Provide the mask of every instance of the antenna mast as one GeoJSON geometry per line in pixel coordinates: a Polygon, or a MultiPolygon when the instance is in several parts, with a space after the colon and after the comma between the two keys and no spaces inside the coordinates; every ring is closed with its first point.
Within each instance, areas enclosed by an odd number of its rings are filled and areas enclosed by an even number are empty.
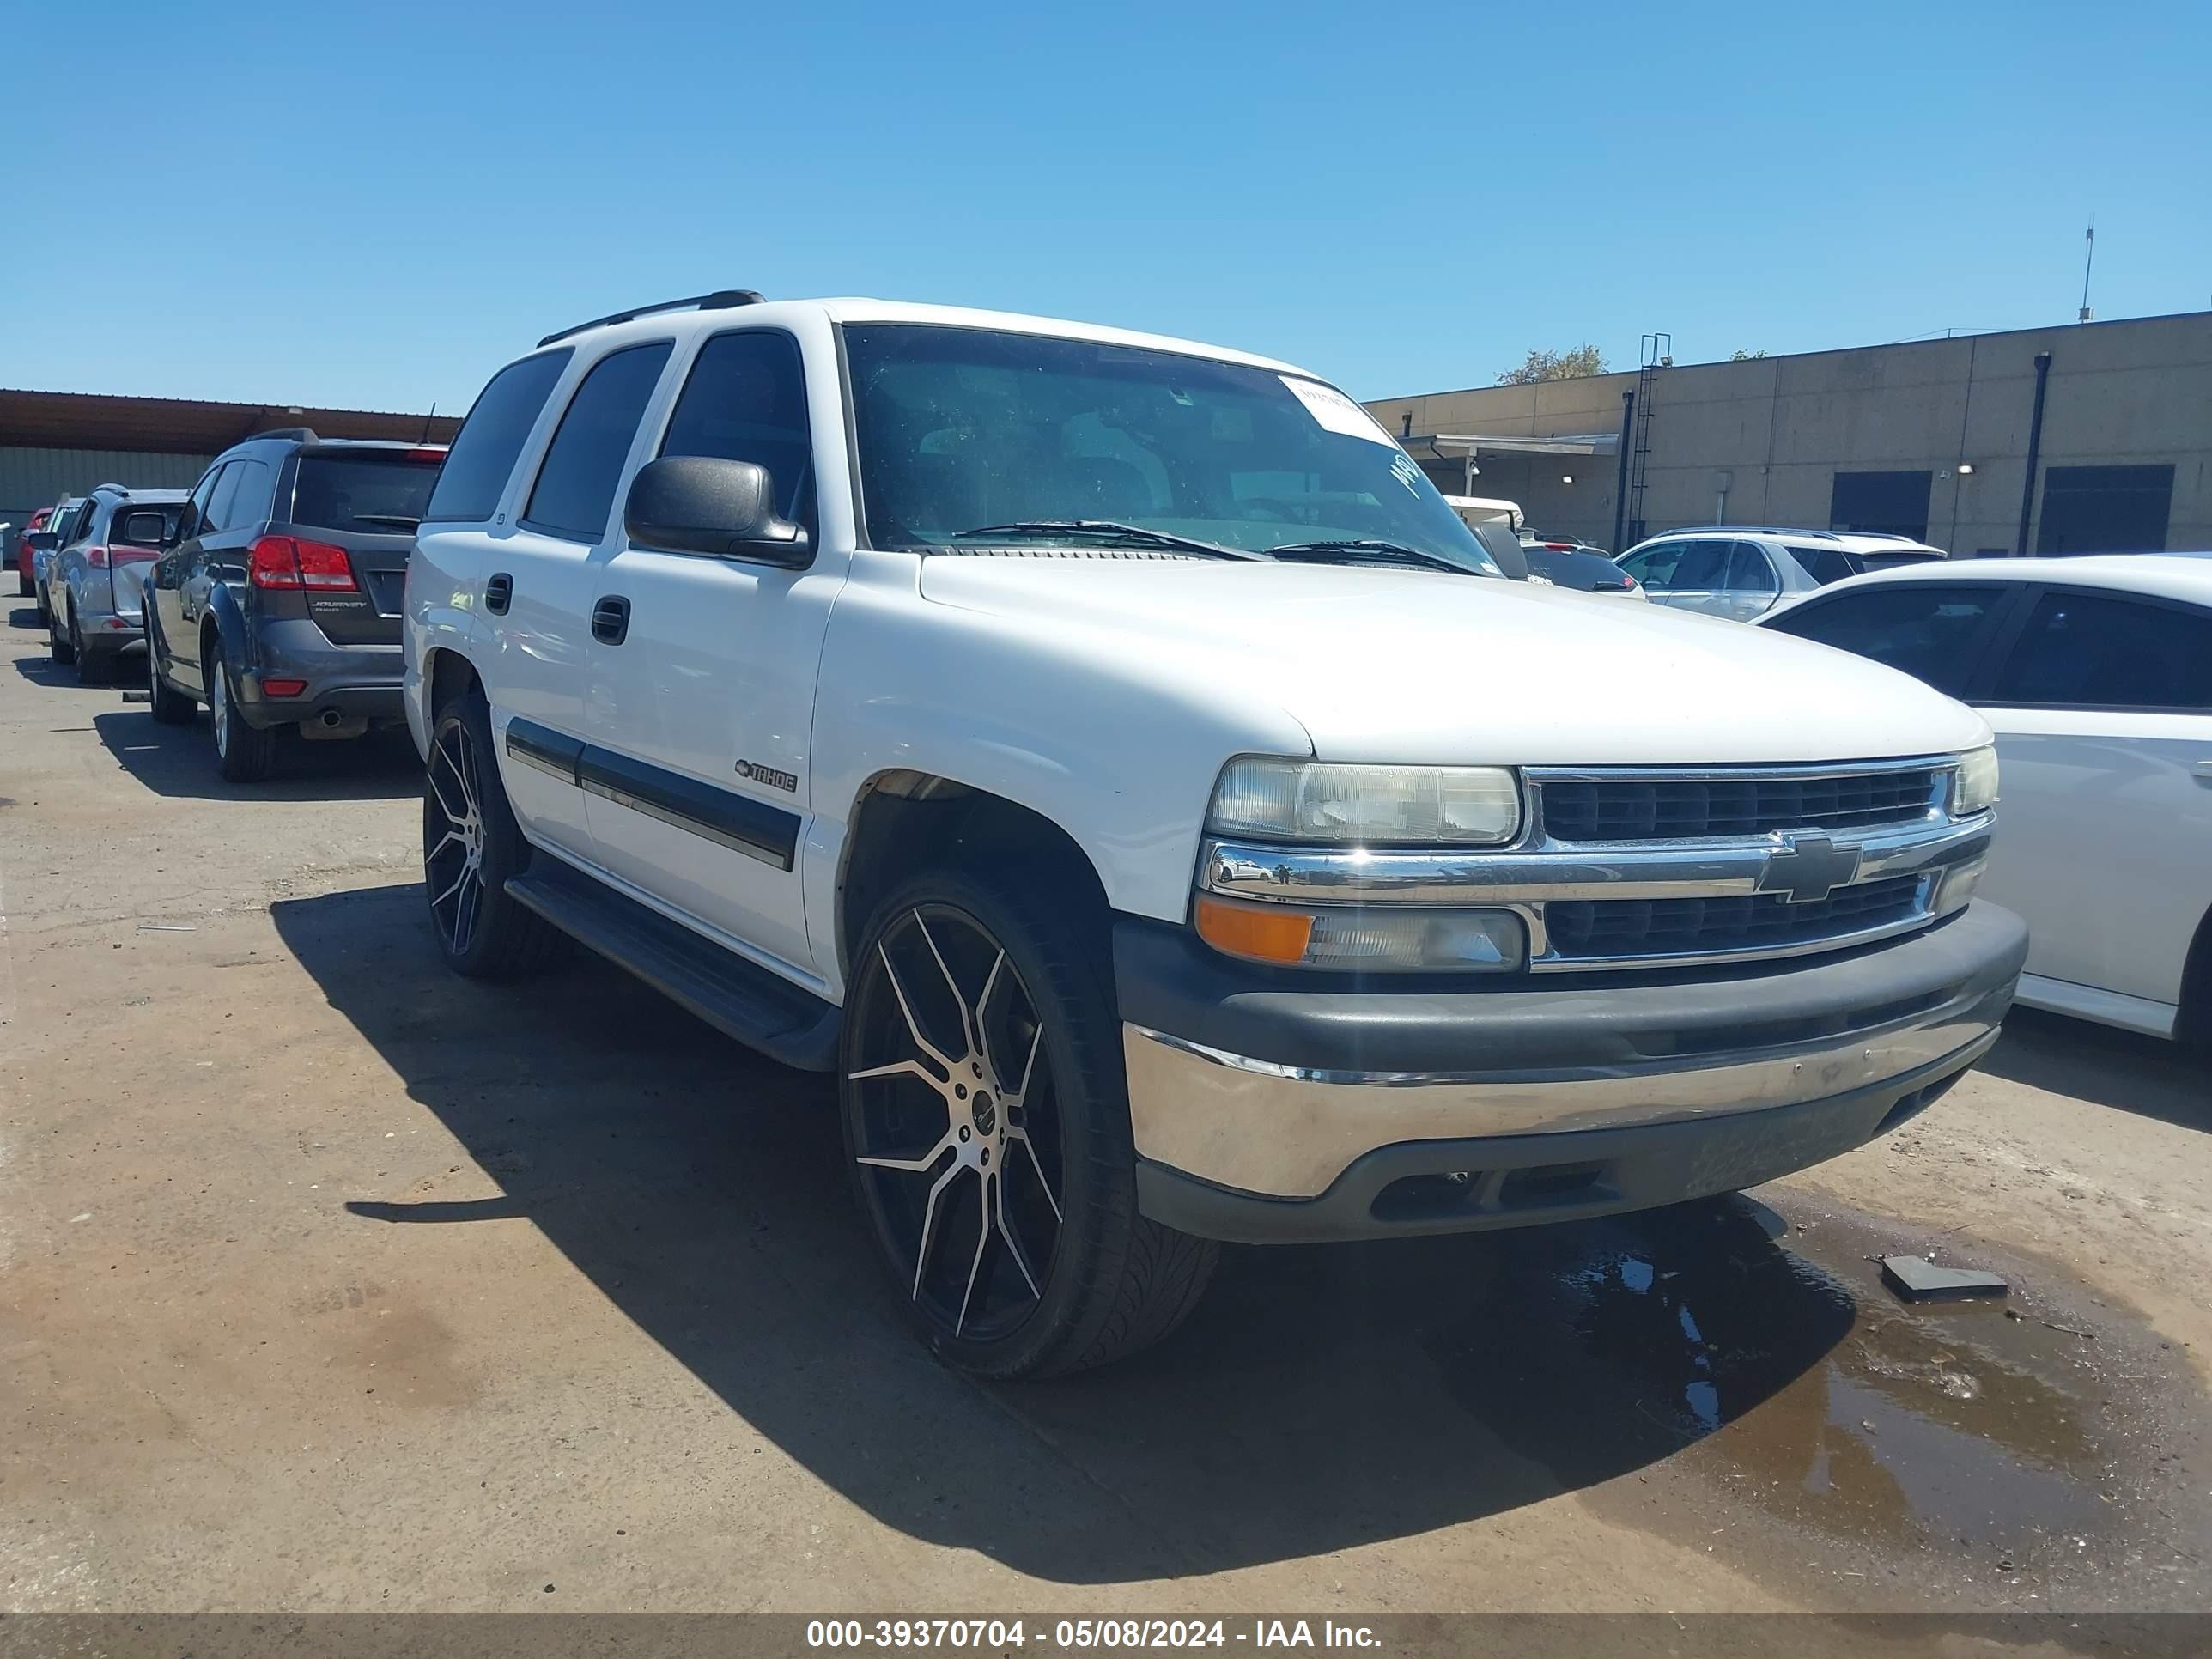
{"type": "Polygon", "coordinates": [[[2089,304],[2090,277],[2094,263],[2094,214],[2087,229],[2084,278],[2081,302],[2077,319],[2078,323],[2087,323],[2094,320],[2094,314],[2089,304]]]}

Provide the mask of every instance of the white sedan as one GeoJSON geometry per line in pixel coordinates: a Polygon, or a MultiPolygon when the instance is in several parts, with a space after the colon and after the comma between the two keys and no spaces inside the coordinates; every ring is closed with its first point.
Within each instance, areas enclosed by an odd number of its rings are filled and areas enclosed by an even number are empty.
{"type": "Polygon", "coordinates": [[[1834,584],[1761,618],[1762,625],[1881,660],[1977,707],[1997,732],[2002,796],[1991,864],[1980,893],[2027,918],[2033,935],[2021,1002],[2148,1034],[2212,1042],[2212,560],[2187,556],[2112,556],[1947,562],[1870,574],[1834,584]]]}

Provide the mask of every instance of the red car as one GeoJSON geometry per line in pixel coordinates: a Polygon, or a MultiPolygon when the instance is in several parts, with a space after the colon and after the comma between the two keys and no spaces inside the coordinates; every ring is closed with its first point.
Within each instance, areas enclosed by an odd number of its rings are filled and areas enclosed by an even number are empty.
{"type": "Polygon", "coordinates": [[[33,534],[43,531],[55,509],[50,507],[37,509],[32,514],[18,539],[15,558],[18,574],[18,593],[27,598],[34,592],[33,568],[33,534]]]}

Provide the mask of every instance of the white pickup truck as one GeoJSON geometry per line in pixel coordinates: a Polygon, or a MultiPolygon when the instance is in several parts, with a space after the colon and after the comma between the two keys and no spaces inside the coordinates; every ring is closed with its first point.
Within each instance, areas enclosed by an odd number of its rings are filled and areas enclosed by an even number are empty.
{"type": "Polygon", "coordinates": [[[859,1207],[920,1329],[951,1364],[1002,1377],[1077,1370],[1156,1340],[1200,1297],[1221,1241],[1304,1241],[1526,1225],[1665,1204],[1765,1181],[1863,1143],[1925,1107],[1984,1054],[2012,999],[2027,941],[2018,920],[1971,897],[1990,845],[1998,783],[1989,727],[1969,708],[1879,665],[1760,630],[1505,580],[1411,459],[1346,394],[1291,365],[1182,341],[1037,319],[862,300],[770,302],[734,289],[622,314],[551,336],[491,379],[453,447],[428,507],[406,584],[406,707],[424,757],[426,898],[443,953],[465,975],[520,973],[562,932],[606,954],[728,1033],[793,1066],[833,1073],[859,1207]]]}

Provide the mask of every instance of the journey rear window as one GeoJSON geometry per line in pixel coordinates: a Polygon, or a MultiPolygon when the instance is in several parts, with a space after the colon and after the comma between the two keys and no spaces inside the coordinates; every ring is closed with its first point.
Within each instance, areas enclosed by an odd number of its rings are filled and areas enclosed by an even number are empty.
{"type": "Polygon", "coordinates": [[[426,451],[342,456],[303,452],[299,458],[291,519],[294,524],[332,531],[373,534],[410,534],[423,516],[443,458],[440,452],[426,451]]]}

